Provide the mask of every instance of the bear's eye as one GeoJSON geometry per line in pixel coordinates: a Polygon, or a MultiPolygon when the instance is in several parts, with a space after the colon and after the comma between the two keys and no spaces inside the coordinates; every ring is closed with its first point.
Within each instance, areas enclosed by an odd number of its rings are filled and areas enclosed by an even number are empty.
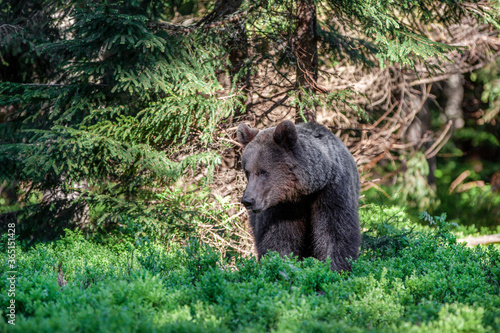
{"type": "Polygon", "coordinates": [[[263,176],[268,174],[269,173],[265,170],[260,170],[257,172],[257,176],[263,176]]]}

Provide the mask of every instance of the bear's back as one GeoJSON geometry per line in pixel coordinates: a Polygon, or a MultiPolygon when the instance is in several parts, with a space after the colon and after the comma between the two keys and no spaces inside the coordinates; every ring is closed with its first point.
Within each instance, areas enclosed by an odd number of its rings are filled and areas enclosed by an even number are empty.
{"type": "Polygon", "coordinates": [[[315,123],[304,123],[296,126],[301,149],[300,154],[303,165],[309,175],[313,175],[310,180],[313,192],[328,183],[334,182],[335,184],[345,183],[354,188],[359,188],[359,175],[357,170],[357,166],[352,155],[343,142],[328,129],[322,125],[315,123]]]}
{"type": "Polygon", "coordinates": [[[348,150],[344,143],[326,127],[317,123],[302,123],[296,126],[299,138],[303,138],[302,143],[307,146],[314,145],[324,146],[331,150],[330,152],[333,153],[338,150],[348,152],[348,150]]]}

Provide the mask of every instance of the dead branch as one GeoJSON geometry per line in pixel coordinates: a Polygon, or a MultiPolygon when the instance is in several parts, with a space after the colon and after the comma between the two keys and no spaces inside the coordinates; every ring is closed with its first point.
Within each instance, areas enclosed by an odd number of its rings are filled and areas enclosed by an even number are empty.
{"type": "Polygon", "coordinates": [[[493,234],[491,235],[487,235],[476,237],[468,237],[462,238],[457,240],[457,242],[464,242],[469,246],[483,245],[495,243],[500,243],[500,234],[493,234]]]}

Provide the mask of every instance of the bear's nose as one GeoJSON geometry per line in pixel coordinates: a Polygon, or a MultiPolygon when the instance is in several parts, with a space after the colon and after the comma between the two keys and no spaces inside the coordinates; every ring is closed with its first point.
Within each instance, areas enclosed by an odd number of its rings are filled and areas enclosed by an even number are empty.
{"type": "Polygon", "coordinates": [[[255,202],[255,199],[250,199],[243,197],[241,201],[242,204],[247,208],[251,207],[255,202]]]}

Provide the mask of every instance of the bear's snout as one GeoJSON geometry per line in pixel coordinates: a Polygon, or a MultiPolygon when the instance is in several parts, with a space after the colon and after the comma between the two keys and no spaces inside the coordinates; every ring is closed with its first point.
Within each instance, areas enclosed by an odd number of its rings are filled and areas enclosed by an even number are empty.
{"type": "Polygon", "coordinates": [[[243,196],[241,202],[247,209],[251,209],[252,207],[255,203],[255,199],[246,197],[247,196],[243,196]]]}
{"type": "Polygon", "coordinates": [[[263,209],[259,207],[256,207],[256,201],[254,198],[250,198],[244,195],[241,201],[241,202],[247,209],[251,211],[255,214],[260,213],[263,209]]]}

